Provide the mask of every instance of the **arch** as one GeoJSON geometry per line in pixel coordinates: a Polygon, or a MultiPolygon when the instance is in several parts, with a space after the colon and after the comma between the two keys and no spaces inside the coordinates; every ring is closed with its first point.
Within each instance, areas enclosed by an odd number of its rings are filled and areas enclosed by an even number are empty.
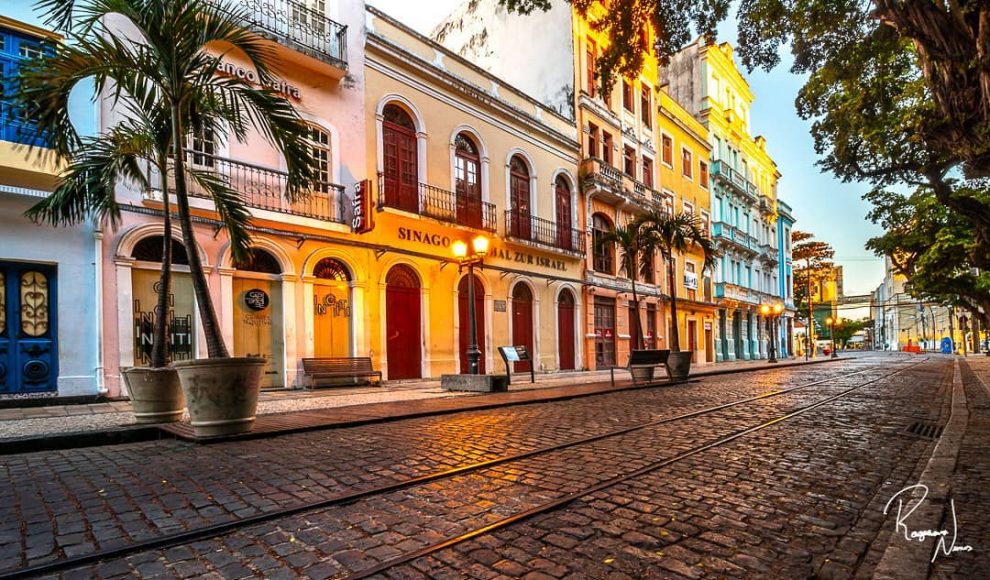
{"type": "Polygon", "coordinates": [[[426,127],[424,118],[418,108],[407,98],[397,93],[390,93],[383,96],[379,101],[376,107],[376,117],[379,122],[383,120],[385,107],[390,104],[396,104],[405,109],[407,114],[409,114],[414,122],[416,133],[426,133],[426,127]]]}
{"type": "Polygon", "coordinates": [[[458,135],[465,134],[469,134],[477,146],[480,158],[484,161],[489,158],[489,154],[487,146],[479,131],[469,124],[461,124],[454,128],[450,135],[449,143],[452,148],[455,146],[455,141],[458,135]]]}
{"type": "Polygon", "coordinates": [[[326,258],[332,258],[343,264],[351,274],[351,279],[352,283],[364,282],[367,278],[367,274],[360,264],[353,261],[351,256],[341,249],[334,247],[322,247],[311,252],[304,261],[302,271],[304,275],[309,276],[313,275],[316,265],[322,260],[326,258]]]}
{"type": "MultiPolygon", "coordinates": [[[[251,239],[250,247],[261,249],[272,255],[278,263],[282,275],[294,275],[296,272],[291,258],[285,249],[277,242],[268,238],[259,236],[256,236],[251,239]]],[[[228,242],[223,246],[218,263],[223,267],[231,269],[236,269],[232,260],[230,242],[228,242]]]]}
{"type": "Polygon", "coordinates": [[[404,288],[417,289],[421,287],[421,282],[418,274],[415,269],[405,264],[400,263],[393,266],[389,269],[386,275],[386,285],[404,288]]]}
{"type": "Polygon", "coordinates": [[[279,275],[283,272],[281,266],[276,258],[269,252],[263,249],[253,247],[248,250],[248,254],[244,260],[234,263],[235,270],[246,271],[267,274],[279,275]]]}
{"type": "Polygon", "coordinates": [[[342,261],[332,257],[322,258],[313,268],[313,276],[318,279],[331,280],[342,282],[349,282],[353,279],[349,268],[342,261]]]}
{"type": "MultiPolygon", "coordinates": [[[[126,230],[119,236],[115,250],[116,257],[128,258],[133,256],[135,246],[146,237],[155,235],[160,236],[164,234],[164,226],[160,223],[148,223],[134,226],[126,230]]],[[[196,248],[199,254],[201,263],[204,269],[210,266],[208,256],[201,245],[196,241],[196,248]]],[[[181,231],[177,224],[172,227],[172,239],[182,244],[183,242],[181,231]]]]}
{"type": "MultiPolygon", "coordinates": [[[[163,260],[163,247],[164,235],[150,235],[141,239],[135,244],[130,257],[137,261],[154,262],[161,263],[163,260]]],[[[181,241],[173,238],[172,255],[172,264],[189,266],[187,251],[181,241]]]]}

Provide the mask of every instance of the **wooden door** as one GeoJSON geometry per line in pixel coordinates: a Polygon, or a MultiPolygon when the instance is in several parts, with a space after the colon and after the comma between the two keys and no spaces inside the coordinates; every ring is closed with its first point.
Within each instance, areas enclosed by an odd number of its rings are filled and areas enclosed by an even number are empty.
{"type": "Polygon", "coordinates": [[[568,290],[564,290],[560,295],[558,302],[558,331],[557,335],[560,370],[572,370],[576,368],[575,351],[575,300],[573,294],[568,290]]]}
{"type": "MultiPolygon", "coordinates": [[[[471,340],[470,331],[468,277],[463,277],[458,286],[459,349],[460,369],[461,374],[468,374],[470,369],[467,353],[471,340]]],[[[476,340],[481,353],[478,370],[478,374],[486,374],[485,353],[486,339],[484,296],[484,288],[479,277],[475,275],[474,280],[475,304],[475,322],[477,329],[476,340]]]]}
{"type": "Polygon", "coordinates": [[[594,305],[594,328],[595,334],[596,368],[602,369],[616,366],[615,343],[615,299],[596,297],[594,305]]]}
{"type": "MultiPolygon", "coordinates": [[[[533,347],[534,326],[533,321],[533,298],[531,290],[524,284],[520,283],[516,285],[513,291],[512,318],[512,324],[513,346],[526,346],[534,362],[537,356],[533,347]]],[[[532,362],[527,361],[515,362],[514,372],[530,372],[532,362]]]]}
{"type": "Polygon", "coordinates": [[[422,378],[422,346],[420,285],[418,275],[407,266],[399,265],[392,268],[386,278],[386,347],[388,362],[388,380],[401,379],[422,378]]]}
{"type": "Polygon", "coordinates": [[[556,218],[557,238],[556,242],[558,247],[565,250],[570,250],[574,249],[574,244],[572,228],[572,221],[571,194],[570,189],[566,181],[563,177],[558,177],[556,185],[556,218]]]}
{"type": "Polygon", "coordinates": [[[530,177],[528,166],[519,156],[514,156],[510,163],[510,189],[511,217],[510,234],[514,237],[526,240],[531,240],[530,177]]]}
{"type": "Polygon", "coordinates": [[[345,357],[352,356],[350,336],[352,315],[350,282],[351,278],[350,272],[341,261],[331,258],[324,258],[317,263],[312,273],[316,280],[313,286],[313,305],[314,357],[345,357]]]}
{"type": "Polygon", "coordinates": [[[635,350],[643,349],[642,343],[640,339],[641,333],[640,325],[641,321],[638,315],[638,311],[634,306],[630,305],[628,309],[628,320],[630,339],[630,351],[635,350]]]}
{"type": "Polygon", "coordinates": [[[418,160],[417,139],[413,122],[406,112],[396,105],[386,105],[382,129],[383,139],[384,184],[384,196],[388,206],[415,213],[419,211],[418,194],[418,160]]]}
{"type": "Polygon", "coordinates": [[[705,332],[705,338],[706,360],[708,362],[714,362],[714,343],[712,333],[712,329],[706,327],[705,332]]]}
{"type": "Polygon", "coordinates": [[[697,321],[687,321],[688,348],[692,353],[692,362],[697,362],[697,321]]]}
{"type": "Polygon", "coordinates": [[[480,167],[478,150],[471,138],[463,134],[459,134],[455,139],[455,181],[456,213],[457,223],[479,229],[483,226],[482,211],[482,203],[480,183],[480,167]]]}
{"type": "Polygon", "coordinates": [[[284,348],[281,285],[281,281],[234,277],[233,282],[234,314],[233,335],[234,342],[233,355],[241,357],[258,357],[266,359],[266,363],[261,384],[263,388],[275,388],[284,386],[284,348]]]}

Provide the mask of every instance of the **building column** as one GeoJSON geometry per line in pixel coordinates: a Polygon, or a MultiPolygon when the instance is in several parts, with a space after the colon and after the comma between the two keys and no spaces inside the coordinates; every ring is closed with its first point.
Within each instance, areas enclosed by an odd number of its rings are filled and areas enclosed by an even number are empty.
{"type": "Polygon", "coordinates": [[[282,274],[281,279],[283,330],[284,384],[285,388],[300,386],[296,384],[300,362],[298,343],[298,335],[296,325],[296,283],[300,277],[293,275],[288,275],[282,274]]]}

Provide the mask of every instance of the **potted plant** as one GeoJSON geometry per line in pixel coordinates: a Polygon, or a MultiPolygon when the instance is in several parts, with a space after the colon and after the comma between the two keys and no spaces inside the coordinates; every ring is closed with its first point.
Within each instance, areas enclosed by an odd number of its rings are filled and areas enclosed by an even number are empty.
{"type": "Polygon", "coordinates": [[[717,250],[715,244],[702,229],[700,220],[693,216],[682,213],[675,214],[659,208],[652,210],[638,218],[643,238],[639,246],[646,251],[658,251],[667,265],[671,308],[671,350],[666,367],[670,380],[681,380],[689,377],[692,352],[680,350],[677,308],[676,275],[673,259],[675,253],[681,255],[695,249],[702,251],[704,263],[702,270],[707,271],[714,268],[717,255],[717,250]]]}
{"type": "MultiPolygon", "coordinates": [[[[25,79],[21,93],[24,102],[37,103],[31,107],[40,130],[57,136],[69,126],[68,94],[79,81],[93,77],[98,90],[106,89],[125,106],[129,116],[141,117],[140,109],[146,107],[169,112],[160,123],[167,130],[169,158],[181,235],[187,251],[193,288],[207,344],[208,359],[173,363],[187,400],[192,425],[200,436],[249,431],[254,422],[264,358],[231,358],[224,341],[195,240],[186,183],[190,179],[210,195],[223,222],[235,263],[247,258],[250,245],[248,226],[250,215],[237,192],[230,189],[222,176],[187,167],[184,146],[189,135],[206,131],[244,141],[252,130],[266,138],[284,158],[287,174],[285,196],[292,202],[305,195],[318,170],[308,142],[309,128],[286,99],[271,88],[274,84],[275,50],[269,43],[244,26],[248,15],[240,7],[207,0],[118,0],[108,3],[91,0],[46,0],[50,25],[66,30],[78,42],[61,48],[43,67],[34,67],[25,79]],[[235,52],[246,58],[257,73],[258,87],[241,78],[219,75],[220,53],[235,52]],[[125,19],[134,34],[130,37],[118,36],[120,28],[100,26],[106,19],[125,19]]],[[[72,141],[69,135],[56,140],[72,141]]]]}
{"type": "MultiPolygon", "coordinates": [[[[626,225],[615,227],[600,237],[598,243],[602,245],[612,244],[620,250],[619,265],[619,270],[627,276],[631,282],[632,300],[633,308],[636,314],[630,321],[630,327],[637,340],[635,344],[629,345],[631,350],[644,349],[642,327],[639,314],[639,303],[636,285],[636,278],[638,274],[647,272],[651,264],[645,259],[640,260],[644,252],[641,246],[643,230],[642,225],[639,221],[632,221],[626,225]]],[[[651,366],[638,366],[630,368],[630,372],[637,382],[643,381],[647,382],[653,380],[655,367],[651,366]]]]}

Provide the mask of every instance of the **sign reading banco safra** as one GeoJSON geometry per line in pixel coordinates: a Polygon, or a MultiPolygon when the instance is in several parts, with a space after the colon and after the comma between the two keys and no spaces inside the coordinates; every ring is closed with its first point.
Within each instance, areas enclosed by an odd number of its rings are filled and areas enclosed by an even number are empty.
{"type": "Polygon", "coordinates": [[[351,223],[352,231],[359,234],[367,233],[374,229],[374,216],[372,198],[371,181],[367,179],[356,184],[352,204],[353,215],[351,223]]]}

